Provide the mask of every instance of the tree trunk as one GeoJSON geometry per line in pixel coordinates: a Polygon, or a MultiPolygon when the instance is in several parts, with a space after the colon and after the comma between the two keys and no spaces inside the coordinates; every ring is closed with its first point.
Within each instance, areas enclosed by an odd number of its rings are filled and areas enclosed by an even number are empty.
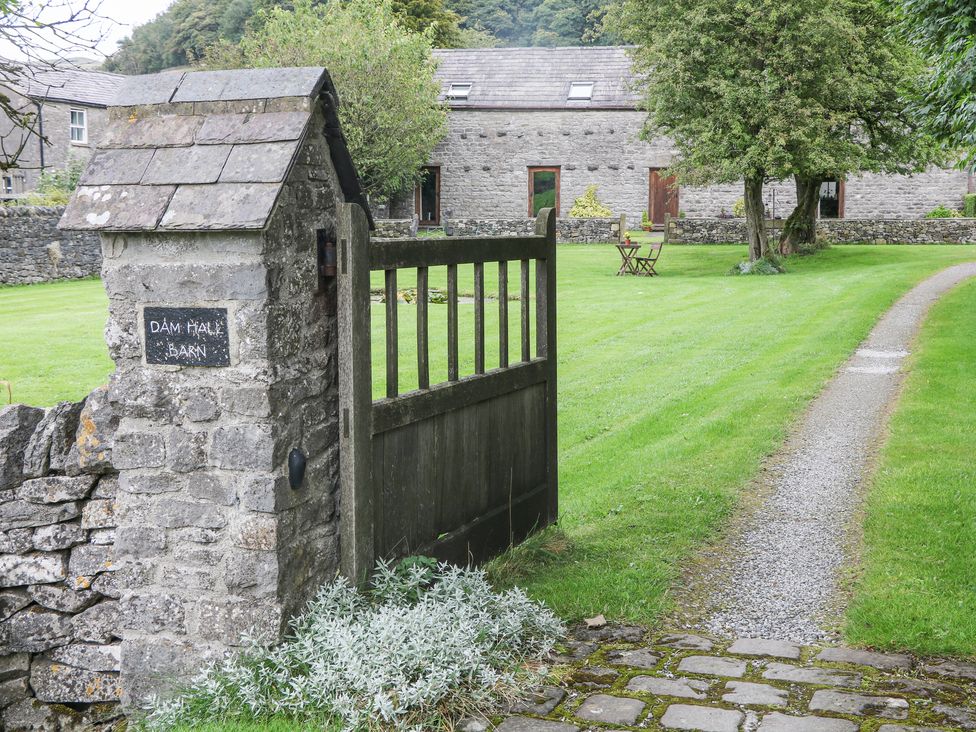
{"type": "Polygon", "coordinates": [[[768,253],[768,240],[765,227],[765,208],[762,196],[764,179],[761,175],[745,179],[744,190],[744,199],[747,228],[747,236],[749,247],[750,261],[756,261],[768,253]]]}
{"type": "Polygon", "coordinates": [[[787,255],[794,253],[800,245],[805,244],[815,245],[816,241],[816,224],[817,214],[820,198],[820,190],[823,179],[819,176],[804,176],[796,175],[795,180],[797,199],[797,205],[786,221],[779,245],[780,254],[787,255]]]}

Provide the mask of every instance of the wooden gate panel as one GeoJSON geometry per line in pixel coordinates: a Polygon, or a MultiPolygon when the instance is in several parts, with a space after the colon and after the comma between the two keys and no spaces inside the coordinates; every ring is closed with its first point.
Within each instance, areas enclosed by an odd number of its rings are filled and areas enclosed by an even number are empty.
{"type": "MultiPolygon", "coordinates": [[[[340,456],[343,571],[360,582],[376,557],[392,558],[419,553],[462,564],[484,561],[555,520],[557,511],[555,281],[555,215],[550,208],[539,215],[535,235],[521,237],[369,242],[358,206],[343,207],[338,250],[340,306],[340,405],[343,429],[340,456]],[[484,314],[483,262],[519,262],[520,277],[513,288],[520,300],[517,338],[504,359],[508,338],[500,337],[501,367],[488,371],[460,379],[457,374],[457,264],[476,264],[475,315],[484,314]],[[448,266],[448,382],[430,385],[424,377],[429,368],[428,309],[424,295],[429,267],[448,266]],[[421,389],[401,395],[397,388],[399,320],[412,315],[397,304],[397,269],[418,268],[417,358],[421,389]],[[384,270],[387,315],[386,346],[387,398],[372,402],[369,271],[384,270]],[[529,278],[531,259],[535,261],[535,288],[529,278]],[[536,357],[529,348],[533,332],[536,338],[536,357]]],[[[503,327],[508,312],[506,267],[499,267],[499,316],[503,327]]],[[[485,353],[483,315],[475,328],[475,354],[485,353]]]]}

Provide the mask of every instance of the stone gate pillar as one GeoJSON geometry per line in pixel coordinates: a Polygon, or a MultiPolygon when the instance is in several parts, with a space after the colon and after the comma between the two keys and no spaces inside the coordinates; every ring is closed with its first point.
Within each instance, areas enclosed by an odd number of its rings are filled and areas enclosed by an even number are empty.
{"type": "Polygon", "coordinates": [[[158,74],[127,79],[110,113],[110,126],[60,224],[66,229],[99,231],[104,255],[103,278],[111,304],[106,336],[116,367],[108,392],[120,419],[113,460],[120,473],[118,528],[114,555],[121,577],[122,678],[125,700],[130,706],[240,643],[242,634],[254,630],[274,638],[321,584],[334,578],[338,565],[338,451],[336,326],[334,316],[335,283],[318,268],[320,254],[334,238],[338,203],[363,199],[336,120],[334,90],[324,69],[314,68],[158,74]]]}

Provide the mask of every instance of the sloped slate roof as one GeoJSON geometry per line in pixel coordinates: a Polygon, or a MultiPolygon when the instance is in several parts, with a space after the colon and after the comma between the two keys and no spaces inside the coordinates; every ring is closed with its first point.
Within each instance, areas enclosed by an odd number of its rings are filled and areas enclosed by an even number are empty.
{"type": "Polygon", "coordinates": [[[108,106],[126,77],[115,74],[63,67],[55,68],[24,67],[22,74],[13,84],[17,90],[34,99],[75,103],[87,106],[102,107],[108,106]]]}
{"type": "MultiPolygon", "coordinates": [[[[324,89],[334,93],[326,71],[320,68],[296,68],[159,74],[127,78],[115,97],[109,125],[59,225],[66,229],[115,231],[263,229],[304,138],[312,113],[302,98],[315,98],[324,89]]],[[[361,198],[359,183],[337,127],[328,139],[347,200],[361,198]]]]}
{"type": "Polygon", "coordinates": [[[434,51],[439,63],[436,78],[442,82],[442,96],[452,108],[623,109],[635,109],[639,97],[631,88],[634,79],[627,47],[593,47],[455,49],[434,51]],[[588,101],[568,101],[570,83],[575,82],[594,82],[592,99],[588,101]],[[472,87],[467,99],[450,100],[446,95],[451,83],[471,83],[472,87]]]}

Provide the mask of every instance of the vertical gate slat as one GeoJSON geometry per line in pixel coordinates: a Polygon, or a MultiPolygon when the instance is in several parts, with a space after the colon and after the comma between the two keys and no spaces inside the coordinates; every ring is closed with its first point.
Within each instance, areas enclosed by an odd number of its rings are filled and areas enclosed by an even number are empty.
{"type": "Polygon", "coordinates": [[[530,315],[529,260],[521,260],[521,283],[520,291],[521,313],[521,361],[526,362],[531,361],[530,334],[530,315]]]}
{"type": "Polygon", "coordinates": [[[394,398],[399,394],[398,379],[398,327],[397,316],[398,312],[397,291],[397,269],[385,270],[386,329],[386,389],[388,398],[394,398]]]}
{"type": "Polygon", "coordinates": [[[429,362],[428,308],[429,303],[428,288],[428,267],[418,267],[417,272],[417,349],[418,371],[418,385],[420,389],[428,389],[430,385],[429,362]]]}
{"type": "Polygon", "coordinates": [[[484,264],[479,262],[474,264],[474,293],[475,347],[475,374],[481,374],[485,373],[485,357],[484,353],[485,341],[484,300],[484,264]]]}
{"type": "Polygon", "coordinates": [[[547,241],[547,256],[545,260],[536,262],[537,310],[537,340],[538,356],[546,358],[547,379],[546,384],[546,423],[548,468],[547,473],[548,521],[555,524],[558,516],[558,462],[557,413],[557,349],[556,292],[556,243],[555,210],[545,208],[537,218],[536,233],[545,236],[547,241]]]}
{"type": "Polygon", "coordinates": [[[499,324],[499,367],[504,368],[509,366],[508,327],[508,262],[499,262],[498,275],[499,324]]]}
{"type": "Polygon", "coordinates": [[[457,381],[459,377],[458,354],[458,301],[457,278],[457,265],[447,265],[448,276],[448,381],[457,381]]]}

